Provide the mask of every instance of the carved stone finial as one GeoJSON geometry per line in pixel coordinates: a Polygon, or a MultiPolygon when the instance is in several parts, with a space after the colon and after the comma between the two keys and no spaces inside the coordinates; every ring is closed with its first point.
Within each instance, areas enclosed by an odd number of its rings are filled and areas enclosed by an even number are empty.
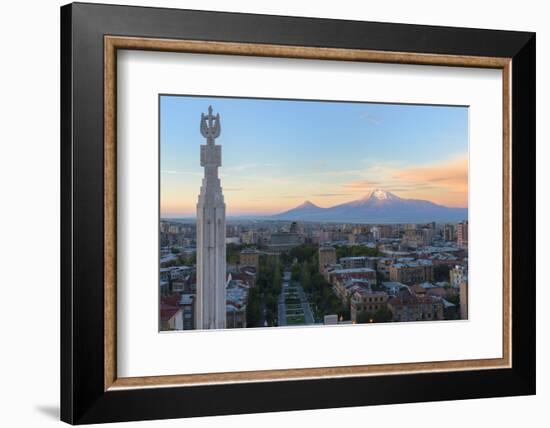
{"type": "Polygon", "coordinates": [[[214,140],[220,136],[221,130],[220,118],[219,113],[214,116],[212,106],[209,106],[208,110],[208,114],[201,113],[201,120],[200,127],[201,135],[206,138],[209,144],[214,144],[214,140]]]}

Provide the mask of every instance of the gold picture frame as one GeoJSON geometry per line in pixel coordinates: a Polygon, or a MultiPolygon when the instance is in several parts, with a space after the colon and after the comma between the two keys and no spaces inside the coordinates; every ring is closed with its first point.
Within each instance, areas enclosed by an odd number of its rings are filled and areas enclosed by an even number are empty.
{"type": "Polygon", "coordinates": [[[117,36],[105,35],[104,40],[104,327],[104,391],[124,389],[179,386],[213,385],[218,384],[350,377],[453,371],[511,368],[512,362],[512,272],[511,195],[512,177],[511,152],[512,58],[462,55],[431,54],[282,45],[241,43],[117,36]],[[503,289],[502,358],[413,363],[294,369],[138,377],[118,377],[116,365],[116,334],[117,330],[116,313],[116,235],[116,182],[117,178],[116,121],[117,50],[137,50],[228,55],[366,62],[484,68],[498,69],[502,71],[502,82],[503,106],[502,111],[503,181],[503,289]]]}

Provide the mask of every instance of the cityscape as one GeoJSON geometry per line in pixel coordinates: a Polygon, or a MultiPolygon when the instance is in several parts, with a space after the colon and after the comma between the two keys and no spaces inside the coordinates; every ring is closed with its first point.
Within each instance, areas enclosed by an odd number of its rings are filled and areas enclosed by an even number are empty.
{"type": "MultiPolygon", "coordinates": [[[[207,329],[279,327],[425,321],[463,320],[468,318],[468,222],[467,197],[467,164],[440,170],[438,166],[408,167],[407,181],[418,182],[419,194],[414,194],[414,187],[397,183],[399,174],[360,181],[365,185],[349,187],[341,183],[342,193],[322,200],[322,206],[307,199],[301,202],[281,199],[280,206],[250,210],[254,197],[248,198],[248,203],[226,202],[223,183],[230,180],[222,165],[222,115],[209,104],[220,104],[216,98],[188,97],[170,97],[169,101],[188,106],[195,103],[203,107],[193,115],[195,150],[172,155],[169,149],[163,152],[163,139],[170,140],[170,133],[163,134],[163,125],[182,110],[163,108],[161,96],[161,216],[159,224],[159,330],[166,331],[207,329]],[[163,178],[171,173],[164,168],[175,164],[177,156],[201,165],[200,181],[188,191],[183,184],[178,193],[176,183],[163,178]],[[186,208],[192,200],[196,201],[194,213],[186,208]],[[444,199],[454,192],[456,203],[444,199]],[[434,176],[434,171],[450,177],[434,176]]],[[[467,151],[467,138],[463,138],[467,122],[457,120],[462,148],[467,151]]],[[[274,188],[264,185],[266,198],[273,204],[277,193],[277,182],[274,188]]],[[[236,130],[223,121],[224,134],[236,130]]],[[[296,197],[315,197],[317,193],[305,193],[296,197]]],[[[176,144],[186,144],[174,132],[176,144]]],[[[226,100],[241,104],[249,99],[226,100]]],[[[306,102],[299,112],[308,114],[306,102]]],[[[337,104],[334,108],[345,108],[347,104],[337,104]]],[[[445,107],[452,116],[455,108],[445,107]]],[[[253,101],[261,106],[267,100],[253,101]]],[[[193,181],[185,177],[185,186],[193,181]]],[[[295,186],[305,188],[303,181],[295,186]]],[[[227,170],[238,170],[230,165],[227,170]]]]}
{"type": "MultiPolygon", "coordinates": [[[[386,224],[371,225],[361,224],[304,223],[270,220],[235,220],[227,223],[227,245],[226,328],[313,325],[467,319],[468,223],[386,224]]],[[[161,226],[160,286],[162,330],[194,329],[194,298],[196,291],[196,226],[194,221],[162,219],[161,226]]]]}

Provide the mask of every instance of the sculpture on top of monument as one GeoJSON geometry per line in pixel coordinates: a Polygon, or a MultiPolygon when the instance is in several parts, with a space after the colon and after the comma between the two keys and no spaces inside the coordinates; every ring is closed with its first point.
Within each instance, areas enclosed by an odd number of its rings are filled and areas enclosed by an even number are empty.
{"type": "Polygon", "coordinates": [[[209,106],[208,111],[208,115],[206,116],[201,112],[201,119],[200,128],[202,136],[206,138],[208,143],[214,144],[214,139],[218,138],[221,132],[221,128],[219,112],[216,116],[211,115],[213,110],[211,106],[209,106]]]}

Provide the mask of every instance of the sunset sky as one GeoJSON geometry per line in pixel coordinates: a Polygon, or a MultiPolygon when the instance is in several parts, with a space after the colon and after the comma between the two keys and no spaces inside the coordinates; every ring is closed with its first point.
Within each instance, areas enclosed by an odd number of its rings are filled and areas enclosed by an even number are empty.
{"type": "Polygon", "coordinates": [[[424,199],[447,206],[467,208],[468,190],[468,108],[460,107],[313,101],[267,100],[261,99],[166,96],[160,98],[160,145],[161,217],[194,216],[203,172],[199,157],[200,145],[206,143],[199,130],[200,116],[211,104],[215,113],[220,113],[222,132],[216,143],[222,145],[222,165],[219,169],[228,215],[269,215],[288,210],[308,200],[324,208],[363,197],[376,188],[384,189],[404,198],[424,199]]]}

